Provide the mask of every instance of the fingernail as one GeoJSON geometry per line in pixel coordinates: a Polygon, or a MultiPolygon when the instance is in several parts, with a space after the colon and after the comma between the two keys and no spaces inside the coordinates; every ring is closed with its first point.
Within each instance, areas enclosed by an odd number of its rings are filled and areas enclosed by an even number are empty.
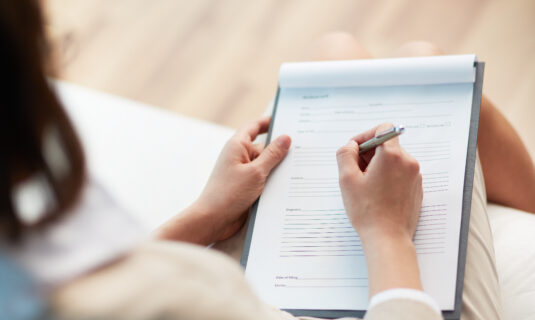
{"type": "Polygon", "coordinates": [[[291,142],[291,141],[290,137],[286,135],[282,135],[276,139],[277,144],[281,147],[286,150],[289,149],[291,142]]]}

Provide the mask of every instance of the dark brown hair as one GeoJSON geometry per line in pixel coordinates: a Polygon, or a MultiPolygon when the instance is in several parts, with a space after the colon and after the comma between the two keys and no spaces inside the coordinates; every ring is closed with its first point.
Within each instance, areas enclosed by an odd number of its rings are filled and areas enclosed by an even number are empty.
{"type": "Polygon", "coordinates": [[[84,182],[84,155],[76,133],[47,80],[45,72],[48,56],[48,50],[43,27],[43,21],[38,0],[1,0],[0,5],[0,147],[1,152],[0,173],[0,235],[12,238],[21,235],[26,229],[42,225],[57,218],[71,205],[75,202],[84,182]],[[21,182],[36,174],[45,177],[54,205],[32,226],[26,225],[21,218],[19,209],[13,199],[13,189],[21,182]],[[68,160],[68,174],[57,175],[50,160],[43,152],[46,132],[54,132],[54,136],[61,147],[63,158],[68,160]]]}

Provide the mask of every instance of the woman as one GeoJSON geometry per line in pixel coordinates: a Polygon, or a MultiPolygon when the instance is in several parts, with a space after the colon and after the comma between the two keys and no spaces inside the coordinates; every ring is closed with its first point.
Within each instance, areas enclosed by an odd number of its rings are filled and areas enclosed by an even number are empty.
{"type": "MultiPolygon", "coordinates": [[[[293,319],[291,315],[261,303],[248,286],[238,265],[223,254],[197,246],[232,239],[244,224],[248,208],[260,194],[269,173],[285,156],[291,143],[289,136],[278,137],[265,148],[253,144],[255,136],[268,130],[269,117],[252,122],[238,131],[225,146],[204,191],[196,202],[161,227],[151,240],[136,246],[136,228],[93,179],[85,177],[83,152],[74,130],[47,84],[44,71],[46,53],[40,13],[35,1],[12,0],[0,2],[0,62],[3,71],[0,91],[2,122],[1,148],[3,153],[1,175],[0,233],[2,237],[0,268],[21,279],[11,285],[28,301],[37,301],[29,307],[16,309],[21,317],[29,314],[43,316],[42,304],[33,295],[27,277],[12,265],[20,263],[39,290],[47,290],[48,316],[53,318],[166,319],[293,319]],[[81,251],[92,254],[90,259],[72,259],[81,251]],[[66,233],[81,242],[71,243],[62,242],[66,233]],[[28,208],[24,200],[31,196],[38,205],[28,208]]],[[[439,319],[440,315],[433,300],[422,291],[412,236],[415,230],[422,197],[421,177],[417,162],[393,139],[378,148],[366,168],[358,165],[358,144],[389,125],[383,125],[358,135],[337,152],[342,194],[347,214],[361,237],[368,265],[371,301],[367,319],[439,319]],[[403,261],[395,269],[386,261],[403,261]]],[[[535,205],[529,197],[535,190],[535,174],[531,160],[514,131],[488,101],[484,100],[481,119],[479,151],[481,155],[485,182],[479,164],[476,169],[463,302],[463,318],[499,319],[498,287],[493,258],[492,241],[485,209],[485,186],[491,200],[529,211],[535,211],[535,205]],[[493,153],[489,143],[498,138],[503,140],[501,152],[493,153]],[[507,175],[498,169],[508,167],[507,175]],[[504,184],[513,188],[502,191],[504,184]]],[[[346,34],[334,34],[323,39],[315,50],[321,59],[352,59],[368,57],[367,52],[346,34]]],[[[400,55],[435,53],[419,44],[401,48],[400,55]]],[[[0,297],[9,296],[3,287],[0,297]]]]}

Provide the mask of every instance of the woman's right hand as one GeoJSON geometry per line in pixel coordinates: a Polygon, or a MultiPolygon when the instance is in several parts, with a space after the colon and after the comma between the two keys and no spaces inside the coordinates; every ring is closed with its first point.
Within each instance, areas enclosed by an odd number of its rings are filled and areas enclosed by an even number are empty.
{"type": "Polygon", "coordinates": [[[420,281],[415,249],[412,240],[416,229],[423,196],[422,181],[418,162],[401,147],[397,137],[360,156],[358,145],[387,129],[391,128],[392,124],[382,124],[355,137],[337,151],[340,187],[344,204],[348,217],[361,239],[368,266],[371,294],[390,288],[400,287],[421,289],[420,281]]]}
{"type": "Polygon", "coordinates": [[[422,177],[419,170],[419,163],[401,147],[397,138],[392,139],[379,146],[374,150],[359,156],[358,145],[393,126],[389,124],[382,124],[374,128],[358,135],[338,150],[337,156],[339,171],[339,180],[345,207],[350,221],[361,237],[372,238],[378,233],[382,235],[386,233],[396,236],[406,236],[412,239],[417,223],[422,200],[422,177]]]}

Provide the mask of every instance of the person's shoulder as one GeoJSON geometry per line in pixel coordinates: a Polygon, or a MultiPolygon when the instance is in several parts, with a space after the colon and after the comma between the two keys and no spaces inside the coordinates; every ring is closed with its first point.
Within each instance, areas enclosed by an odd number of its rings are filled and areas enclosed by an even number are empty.
{"type": "Polygon", "coordinates": [[[245,280],[240,266],[227,256],[214,250],[190,244],[175,242],[153,240],[140,245],[127,256],[92,273],[82,277],[60,288],[54,296],[54,306],[59,314],[68,316],[125,319],[147,319],[162,315],[188,319],[246,319],[261,311],[270,313],[276,311],[270,310],[258,300],[245,280]]]}
{"type": "Polygon", "coordinates": [[[5,319],[40,319],[45,315],[46,309],[46,298],[41,290],[38,290],[31,278],[22,268],[13,261],[3,252],[1,243],[0,246],[0,318],[5,319]]]}
{"type": "Polygon", "coordinates": [[[209,248],[192,244],[181,242],[161,240],[153,240],[146,242],[137,248],[131,257],[132,263],[142,268],[163,268],[162,272],[166,273],[170,276],[174,276],[182,278],[183,275],[187,275],[189,279],[195,280],[197,284],[201,281],[206,282],[214,281],[223,278],[231,283],[243,279],[243,271],[240,266],[228,256],[218,251],[209,249],[209,248]]]}

